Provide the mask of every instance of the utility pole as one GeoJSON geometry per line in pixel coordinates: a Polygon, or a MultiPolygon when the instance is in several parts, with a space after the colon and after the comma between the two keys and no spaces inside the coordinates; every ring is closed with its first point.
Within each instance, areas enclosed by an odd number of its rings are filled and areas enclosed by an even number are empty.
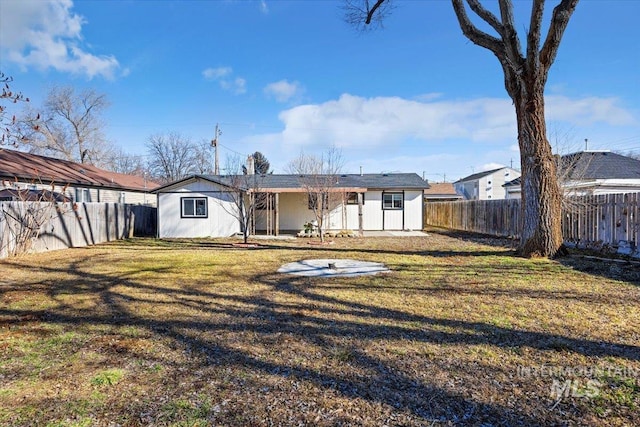
{"type": "Polygon", "coordinates": [[[221,134],[221,132],[217,123],[216,122],[214,138],[211,142],[211,145],[214,149],[214,175],[219,175],[219,156],[218,143],[218,139],[221,134]]]}

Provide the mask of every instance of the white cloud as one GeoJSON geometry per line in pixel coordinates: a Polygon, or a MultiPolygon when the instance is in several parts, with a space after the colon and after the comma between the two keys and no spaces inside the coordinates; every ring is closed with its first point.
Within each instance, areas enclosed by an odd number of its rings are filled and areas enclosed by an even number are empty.
{"type": "Polygon", "coordinates": [[[576,125],[589,125],[595,122],[604,123],[615,126],[632,125],[637,123],[637,119],[628,111],[618,105],[621,101],[617,98],[613,97],[604,98],[600,97],[587,97],[579,99],[572,99],[565,96],[550,95],[545,97],[547,120],[557,120],[566,121],[576,125]]]}
{"type": "Polygon", "coordinates": [[[268,14],[269,12],[268,6],[265,0],[260,0],[260,11],[264,14],[268,14]]]}
{"type": "Polygon", "coordinates": [[[220,67],[216,68],[209,68],[205,69],[202,73],[203,77],[208,80],[217,80],[232,74],[233,71],[231,67],[220,67]]]}
{"type": "Polygon", "coordinates": [[[43,69],[52,68],[59,71],[85,75],[90,78],[101,76],[111,79],[120,65],[113,55],[92,55],[83,46],[82,27],[86,22],[83,17],[72,12],[73,2],[69,0],[48,0],[44,1],[22,0],[20,1],[3,1],[0,17],[0,48],[5,58],[26,68],[31,66],[43,69]]]}
{"type": "MultiPolygon", "coordinates": [[[[360,147],[375,147],[397,143],[408,140],[438,142],[450,140],[484,143],[505,143],[514,144],[517,138],[517,131],[514,108],[511,101],[505,98],[480,98],[468,100],[440,100],[422,102],[395,97],[365,98],[344,93],[339,99],[317,104],[305,104],[282,111],[278,116],[284,125],[283,131],[276,135],[269,135],[270,139],[278,138],[282,144],[289,146],[334,145],[341,148],[360,147]]],[[[592,97],[576,99],[553,96],[548,96],[547,101],[548,120],[561,120],[571,125],[598,124],[616,126],[631,124],[637,122],[632,113],[622,107],[617,99],[592,97]]],[[[285,90],[288,85],[281,85],[285,90]]]]}
{"type": "Polygon", "coordinates": [[[500,163],[492,162],[488,163],[486,163],[480,166],[478,172],[482,172],[487,171],[498,169],[505,167],[505,165],[500,163]]]}
{"type": "Polygon", "coordinates": [[[229,91],[235,94],[243,94],[247,92],[246,86],[247,84],[245,79],[241,77],[233,77],[233,69],[230,67],[224,66],[226,67],[210,68],[203,70],[202,74],[205,79],[211,81],[217,81],[222,89],[229,91]]]}
{"type": "Polygon", "coordinates": [[[264,89],[264,92],[267,96],[272,97],[279,102],[286,102],[300,96],[304,91],[304,89],[300,83],[296,81],[292,82],[289,82],[285,79],[280,81],[268,84],[264,89]]]}

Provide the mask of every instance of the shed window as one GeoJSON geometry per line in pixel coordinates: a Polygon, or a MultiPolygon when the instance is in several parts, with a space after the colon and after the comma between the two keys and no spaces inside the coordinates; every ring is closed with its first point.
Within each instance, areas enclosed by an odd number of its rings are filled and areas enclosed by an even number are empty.
{"type": "Polygon", "coordinates": [[[403,193],[383,193],[383,209],[403,209],[403,193]]]}
{"type": "Polygon", "coordinates": [[[181,212],[181,216],[184,218],[205,218],[208,216],[207,211],[207,198],[181,198],[181,203],[182,207],[181,212]]]}

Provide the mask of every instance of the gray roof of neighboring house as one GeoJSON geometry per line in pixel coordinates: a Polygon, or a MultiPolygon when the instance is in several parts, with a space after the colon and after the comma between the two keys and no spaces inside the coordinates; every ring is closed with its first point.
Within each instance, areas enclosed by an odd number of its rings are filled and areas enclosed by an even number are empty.
{"type": "MultiPolygon", "coordinates": [[[[383,189],[416,189],[421,190],[429,188],[429,184],[425,181],[416,173],[391,173],[387,174],[344,174],[336,175],[337,180],[335,187],[352,188],[383,189]]],[[[302,187],[306,176],[287,174],[268,174],[266,175],[255,175],[257,180],[256,187],[263,189],[298,189],[302,187]]],[[[234,187],[233,182],[234,176],[214,175],[194,175],[179,181],[168,184],[155,190],[156,191],[175,185],[181,182],[197,178],[203,179],[223,185],[234,187]]],[[[252,175],[243,175],[244,180],[252,175]]]]}
{"type": "Polygon", "coordinates": [[[572,180],[595,179],[640,179],[640,160],[610,152],[602,151],[583,151],[576,153],[562,156],[562,166],[566,168],[566,172],[561,172],[564,178],[572,180]]]}
{"type": "MultiPolygon", "coordinates": [[[[640,160],[607,151],[584,151],[565,155],[560,158],[562,167],[566,170],[560,171],[561,179],[566,180],[611,179],[640,179],[640,160]]],[[[520,177],[506,183],[503,187],[520,187],[520,177]]]]}
{"type": "Polygon", "coordinates": [[[492,169],[494,170],[485,171],[473,174],[463,178],[459,179],[456,183],[470,181],[476,180],[492,174],[503,169],[508,168],[506,167],[500,167],[502,168],[492,169]]]}

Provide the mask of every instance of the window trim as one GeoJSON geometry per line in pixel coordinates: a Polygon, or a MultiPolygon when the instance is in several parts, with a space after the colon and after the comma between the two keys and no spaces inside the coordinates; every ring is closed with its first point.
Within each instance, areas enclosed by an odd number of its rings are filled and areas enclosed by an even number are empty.
{"type": "Polygon", "coordinates": [[[404,208],[404,193],[402,192],[383,192],[382,195],[382,209],[385,210],[403,210],[404,208]],[[388,196],[386,195],[391,196],[391,204],[392,206],[390,207],[385,206],[385,196],[388,196]],[[398,207],[393,206],[396,204],[394,202],[395,197],[393,196],[400,196],[399,202],[400,201],[402,206],[398,207]]]}
{"type": "Polygon", "coordinates": [[[208,218],[208,197],[180,197],[180,204],[181,218],[192,219],[204,219],[208,218]],[[194,210],[194,215],[185,215],[185,206],[184,202],[188,200],[192,200],[194,204],[193,206],[194,210]],[[205,202],[204,207],[205,205],[205,211],[204,215],[197,215],[197,200],[204,200],[205,202]]]}

